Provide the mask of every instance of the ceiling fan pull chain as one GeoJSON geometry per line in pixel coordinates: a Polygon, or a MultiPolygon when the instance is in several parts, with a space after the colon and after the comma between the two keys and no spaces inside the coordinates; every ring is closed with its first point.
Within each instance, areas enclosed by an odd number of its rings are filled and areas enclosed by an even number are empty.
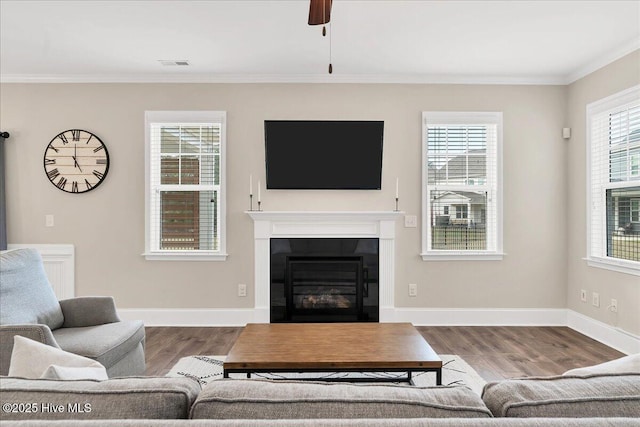
{"type": "Polygon", "coordinates": [[[329,65],[328,70],[329,74],[332,74],[333,70],[332,63],[332,32],[331,23],[329,23],[330,28],[329,41],[329,65]]]}
{"type": "MultiPolygon", "coordinates": [[[[323,16],[322,20],[325,21],[326,17],[326,4],[325,0],[323,0],[323,16]]],[[[322,33],[323,37],[326,36],[326,25],[323,25],[322,33]]]]}

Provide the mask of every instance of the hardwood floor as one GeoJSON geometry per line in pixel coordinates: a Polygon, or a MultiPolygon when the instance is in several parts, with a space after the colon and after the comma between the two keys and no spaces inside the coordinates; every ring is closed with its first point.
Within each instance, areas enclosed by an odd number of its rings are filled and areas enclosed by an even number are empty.
{"type": "Polygon", "coordinates": [[[439,354],[458,354],[472,366],[485,380],[490,381],[516,377],[558,375],[570,369],[598,364],[624,356],[624,354],[566,327],[419,327],[417,328],[439,354]]]}
{"type": "MultiPolygon", "coordinates": [[[[487,381],[526,376],[541,376],[561,374],[569,369],[597,364],[625,356],[619,352],[566,327],[426,327],[416,327],[438,354],[459,354],[487,381]]],[[[242,330],[240,327],[146,327],[146,349],[147,375],[162,376],[182,357],[193,355],[226,355],[242,330]]]]}
{"type": "Polygon", "coordinates": [[[240,327],[146,327],[146,342],[145,349],[147,366],[146,375],[159,376],[165,375],[180,358],[191,355],[226,355],[242,330],[240,327]]]}

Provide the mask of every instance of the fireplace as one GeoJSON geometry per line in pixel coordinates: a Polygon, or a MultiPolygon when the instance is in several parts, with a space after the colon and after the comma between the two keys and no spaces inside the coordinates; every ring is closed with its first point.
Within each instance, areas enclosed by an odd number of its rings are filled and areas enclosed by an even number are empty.
{"type": "Polygon", "coordinates": [[[271,275],[270,294],[270,322],[377,322],[379,318],[379,274],[378,269],[379,239],[363,238],[272,238],[270,244],[270,271],[271,275]]]}
{"type": "MultiPolygon", "coordinates": [[[[392,322],[397,320],[394,302],[395,238],[396,220],[404,213],[396,211],[364,211],[352,212],[348,211],[332,212],[308,211],[246,211],[254,222],[254,248],[255,304],[251,321],[259,323],[267,323],[272,321],[272,306],[279,307],[276,311],[283,310],[286,303],[284,291],[284,272],[280,284],[273,282],[271,259],[273,250],[272,245],[274,240],[287,240],[275,252],[280,252],[282,257],[287,252],[296,248],[291,246],[291,239],[303,238],[314,239],[341,239],[370,240],[377,242],[378,255],[375,268],[369,268],[369,274],[375,269],[377,283],[365,280],[364,289],[369,288],[369,297],[364,297],[363,312],[367,314],[367,303],[374,297],[379,310],[373,315],[381,322],[392,322]]],[[[273,267],[283,272],[285,259],[281,258],[280,264],[273,267]]],[[[284,317],[274,316],[275,321],[283,322],[284,317]]]]}

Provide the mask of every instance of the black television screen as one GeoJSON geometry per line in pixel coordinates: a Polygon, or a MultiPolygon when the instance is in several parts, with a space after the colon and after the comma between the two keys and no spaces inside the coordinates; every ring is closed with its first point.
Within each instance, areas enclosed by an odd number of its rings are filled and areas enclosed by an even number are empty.
{"type": "Polygon", "coordinates": [[[381,189],[383,135],[384,121],[319,121],[265,120],[266,178],[266,189],[381,189]]]}

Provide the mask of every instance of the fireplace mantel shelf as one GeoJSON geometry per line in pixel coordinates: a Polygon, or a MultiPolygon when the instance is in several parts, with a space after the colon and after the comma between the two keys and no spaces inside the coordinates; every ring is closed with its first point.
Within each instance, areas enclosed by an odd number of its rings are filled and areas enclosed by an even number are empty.
{"type": "Polygon", "coordinates": [[[395,220],[406,213],[402,211],[244,211],[255,221],[279,221],[302,220],[314,221],[317,220],[350,220],[354,221],[365,220],[371,221],[388,220],[395,220]]]}

